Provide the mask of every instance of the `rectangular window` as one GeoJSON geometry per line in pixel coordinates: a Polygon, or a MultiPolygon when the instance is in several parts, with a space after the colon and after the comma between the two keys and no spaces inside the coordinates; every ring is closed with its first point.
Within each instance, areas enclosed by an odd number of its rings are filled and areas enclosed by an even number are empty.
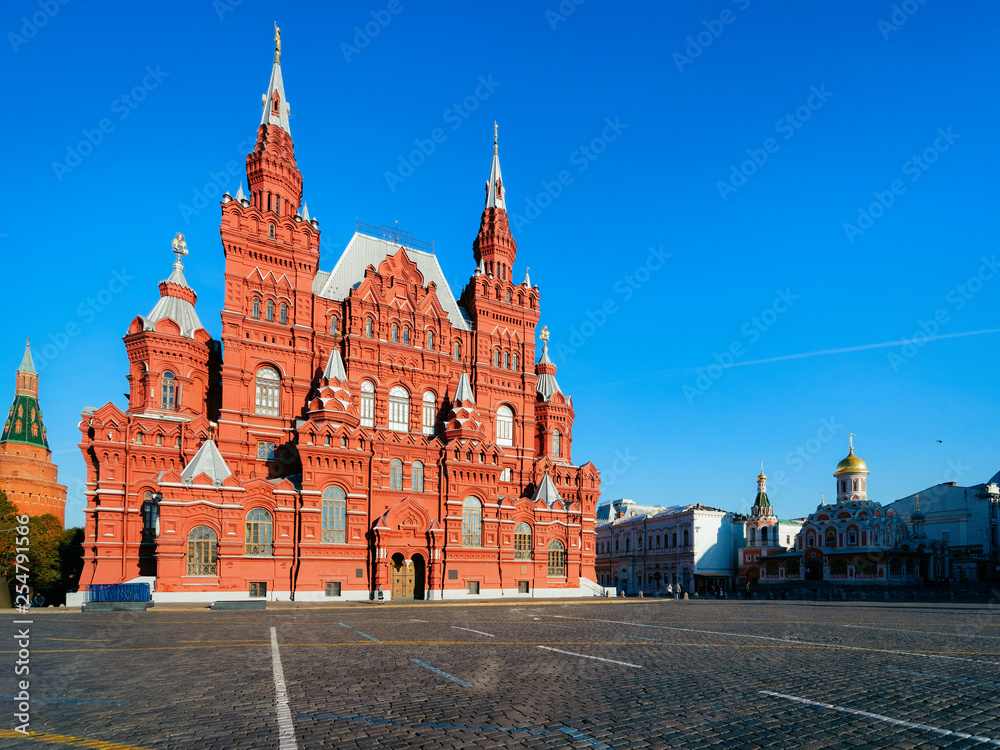
{"type": "Polygon", "coordinates": [[[458,572],[457,569],[450,569],[448,572],[448,576],[449,580],[457,580],[458,576],[458,572]]]}
{"type": "Polygon", "coordinates": [[[529,581],[518,581],[518,593],[526,594],[529,593],[529,581]]]}
{"type": "Polygon", "coordinates": [[[477,581],[468,581],[467,584],[467,593],[471,595],[478,595],[480,592],[480,583],[477,581]]]}
{"type": "Polygon", "coordinates": [[[323,499],[322,504],[322,543],[346,544],[346,500],[338,499],[323,499]]]}
{"type": "Polygon", "coordinates": [[[509,468],[504,468],[501,472],[500,477],[500,481],[507,482],[512,481],[512,470],[509,468]]]}
{"type": "Polygon", "coordinates": [[[943,531],[942,534],[942,542],[948,544],[946,543],[950,543],[950,532],[948,531],[943,531]]]}
{"type": "Polygon", "coordinates": [[[267,591],[267,582],[250,582],[250,597],[266,597],[267,591]]]}
{"type": "Polygon", "coordinates": [[[428,435],[433,435],[436,420],[435,409],[435,405],[433,401],[424,401],[423,408],[423,434],[428,435]]]}
{"type": "Polygon", "coordinates": [[[359,579],[364,577],[364,570],[360,568],[356,569],[356,578],[360,578],[359,579]]]}
{"type": "Polygon", "coordinates": [[[273,460],[275,452],[275,443],[268,441],[258,441],[257,448],[257,456],[258,460],[273,460]]]}
{"type": "Polygon", "coordinates": [[[325,586],[325,595],[328,597],[337,597],[341,596],[341,582],[327,582],[325,586]]]}
{"type": "Polygon", "coordinates": [[[374,427],[374,394],[372,393],[363,391],[361,395],[361,401],[360,418],[361,426],[370,427],[374,427]]]}

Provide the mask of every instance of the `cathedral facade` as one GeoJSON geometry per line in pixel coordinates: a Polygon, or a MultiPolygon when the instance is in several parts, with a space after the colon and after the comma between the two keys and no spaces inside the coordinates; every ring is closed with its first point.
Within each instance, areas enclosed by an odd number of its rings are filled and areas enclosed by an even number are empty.
{"type": "Polygon", "coordinates": [[[475,272],[456,300],[433,251],[390,230],[360,225],[332,270],[319,269],[320,229],[302,200],[303,178],[295,160],[278,46],[255,144],[246,161],[248,191],[222,197],[220,230],[225,263],[225,297],[219,342],[205,330],[196,311],[197,296],[184,277],[185,240],[174,239],[175,263],[150,314],[134,318],[125,337],[130,395],[125,411],[112,404],[83,410],[80,446],[89,469],[83,584],[151,580],[158,601],[206,601],[248,598],[320,600],[330,597],[440,598],[590,594],[594,588],[595,510],[601,490],[597,467],[573,462],[574,407],[558,384],[544,329],[539,330],[540,293],[526,275],[520,284],[512,277],[517,247],[508,223],[496,137],[479,230],[472,244],[475,272]],[[544,345],[536,364],[536,336],[544,345]]]}

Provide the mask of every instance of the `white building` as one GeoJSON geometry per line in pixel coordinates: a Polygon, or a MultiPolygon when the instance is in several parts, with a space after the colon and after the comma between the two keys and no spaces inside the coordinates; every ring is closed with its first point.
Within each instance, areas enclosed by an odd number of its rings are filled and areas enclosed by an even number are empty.
{"type": "Polygon", "coordinates": [[[635,595],[641,592],[647,596],[664,595],[668,584],[676,591],[678,586],[687,593],[706,592],[712,585],[733,591],[736,572],[736,549],[743,546],[743,526],[732,513],[698,504],[671,507],[641,506],[626,498],[598,508],[596,570],[599,584],[635,595]]]}

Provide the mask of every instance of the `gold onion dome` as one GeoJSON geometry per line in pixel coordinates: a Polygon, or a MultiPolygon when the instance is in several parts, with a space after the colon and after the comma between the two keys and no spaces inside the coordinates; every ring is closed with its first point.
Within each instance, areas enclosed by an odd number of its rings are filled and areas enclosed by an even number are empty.
{"type": "Polygon", "coordinates": [[[865,473],[869,473],[866,463],[860,458],[854,454],[853,447],[851,447],[848,456],[840,461],[835,472],[835,477],[842,474],[865,473]]]}

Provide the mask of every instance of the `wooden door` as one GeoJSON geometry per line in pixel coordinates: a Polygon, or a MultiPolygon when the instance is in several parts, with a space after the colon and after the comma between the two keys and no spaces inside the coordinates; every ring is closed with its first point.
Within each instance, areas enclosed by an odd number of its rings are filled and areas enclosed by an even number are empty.
{"type": "Polygon", "coordinates": [[[391,567],[391,595],[393,600],[407,598],[404,593],[405,583],[405,578],[406,566],[400,565],[391,567]]]}
{"type": "Polygon", "coordinates": [[[406,565],[404,569],[405,577],[402,598],[409,599],[414,599],[415,575],[415,566],[410,563],[406,565]]]}

